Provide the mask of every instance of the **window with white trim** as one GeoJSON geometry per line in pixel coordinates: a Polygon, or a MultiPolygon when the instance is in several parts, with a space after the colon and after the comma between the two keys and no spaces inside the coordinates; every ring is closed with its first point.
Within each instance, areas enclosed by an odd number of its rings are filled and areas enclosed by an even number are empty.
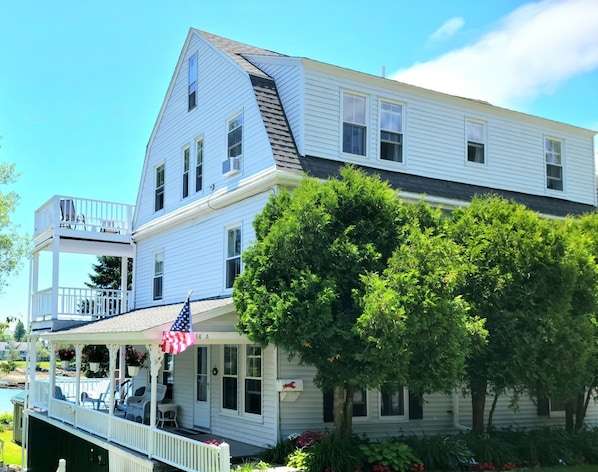
{"type": "MultiPolygon", "coordinates": [[[[356,388],[353,395],[353,412],[352,416],[355,418],[368,416],[367,390],[364,389],[356,388]]],[[[333,422],[333,411],[334,395],[332,390],[324,391],[323,398],[323,422],[333,422]]]]}
{"type": "Polygon", "coordinates": [[[380,128],[380,159],[402,163],[403,161],[403,140],[402,119],[403,109],[402,105],[381,101],[380,128]]]}
{"type": "Polygon", "coordinates": [[[158,165],[155,170],[155,206],[154,211],[156,212],[164,209],[165,187],[165,164],[158,165]]]}
{"type": "Polygon", "coordinates": [[[242,153],[243,123],[243,114],[241,113],[232,119],[228,121],[227,130],[227,138],[228,154],[228,158],[240,156],[242,153]]]}
{"type": "Polygon", "coordinates": [[[367,128],[366,126],[366,97],[344,92],[343,95],[343,125],[342,148],[343,152],[357,155],[366,156],[366,151],[367,128]]]}
{"type": "Polygon", "coordinates": [[[241,228],[239,227],[227,229],[226,249],[225,272],[226,283],[224,288],[228,289],[232,288],[236,277],[240,274],[241,268],[241,228]]]}
{"type": "Polygon", "coordinates": [[[184,199],[188,197],[189,195],[190,171],[190,148],[186,146],[183,150],[183,155],[182,162],[183,166],[182,173],[182,198],[184,199]]]}
{"type": "Polygon", "coordinates": [[[558,140],[549,138],[544,138],[544,149],[546,168],[546,188],[552,190],[563,191],[563,170],[562,147],[562,142],[558,140]]]}
{"type": "Polygon", "coordinates": [[[200,192],[203,188],[203,162],[204,144],[203,137],[196,140],[196,162],[195,191],[200,192]]]}
{"type": "Polygon", "coordinates": [[[261,415],[262,409],[262,348],[258,345],[246,345],[246,355],[245,390],[244,411],[247,413],[261,415]]]}
{"type": "Polygon", "coordinates": [[[164,255],[163,251],[154,253],[153,288],[153,300],[161,300],[163,296],[163,284],[164,262],[164,255]]]}
{"type": "Polygon", "coordinates": [[[467,120],[466,123],[467,145],[467,162],[485,164],[485,124],[478,121],[467,120]]]}
{"type": "Polygon", "coordinates": [[[189,58],[188,63],[188,111],[190,111],[197,106],[197,52],[189,58]]]}
{"type": "Polygon", "coordinates": [[[405,389],[401,386],[397,388],[389,386],[383,386],[380,391],[380,417],[390,417],[405,416],[405,389]]]}
{"type": "Polygon", "coordinates": [[[228,410],[238,410],[238,346],[234,345],[224,345],[224,358],[222,384],[222,408],[228,410]]]}

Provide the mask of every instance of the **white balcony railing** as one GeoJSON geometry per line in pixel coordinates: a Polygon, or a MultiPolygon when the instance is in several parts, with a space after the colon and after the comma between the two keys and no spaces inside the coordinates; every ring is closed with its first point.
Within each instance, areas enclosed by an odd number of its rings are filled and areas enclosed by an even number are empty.
{"type": "MultiPolygon", "coordinates": [[[[217,446],[197,441],[153,427],[131,421],[89,408],[84,407],[68,401],[58,400],[49,395],[49,381],[37,380],[31,382],[29,392],[29,404],[34,407],[48,410],[48,416],[59,420],[80,430],[89,432],[110,442],[127,448],[132,451],[146,455],[151,459],[155,459],[185,471],[230,472],[230,448],[225,442],[217,446]]],[[[57,377],[56,385],[68,391],[69,384],[57,377]]]]}
{"type": "Polygon", "coordinates": [[[112,290],[102,289],[58,287],[55,294],[53,289],[46,289],[32,294],[31,304],[32,321],[37,321],[54,319],[58,320],[63,319],[83,321],[91,321],[123,313],[128,312],[128,301],[132,295],[131,291],[127,291],[125,299],[123,290],[112,290]],[[57,296],[57,312],[53,314],[53,296],[57,296]]]}
{"type": "Polygon", "coordinates": [[[130,235],[131,231],[134,206],[120,203],[86,199],[56,195],[35,211],[35,221],[34,238],[50,229],[66,229],[89,232],[97,232],[125,235],[130,235]]]}

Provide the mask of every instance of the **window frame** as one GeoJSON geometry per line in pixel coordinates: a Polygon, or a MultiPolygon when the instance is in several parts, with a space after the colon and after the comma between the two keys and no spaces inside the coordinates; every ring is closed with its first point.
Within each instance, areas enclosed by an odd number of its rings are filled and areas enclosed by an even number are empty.
{"type": "MultiPolygon", "coordinates": [[[[465,123],[465,139],[466,143],[465,160],[467,164],[476,165],[487,165],[487,122],[473,118],[466,118],[465,123]],[[470,160],[470,148],[481,149],[482,161],[470,160]],[[476,136],[470,136],[470,125],[473,126],[481,127],[481,140],[475,139],[476,136]]],[[[475,155],[477,158],[477,151],[475,155]]]]}
{"type": "Polygon", "coordinates": [[[197,90],[198,68],[198,56],[196,52],[190,56],[188,60],[188,112],[191,111],[197,107],[197,90]]]}
{"type": "Polygon", "coordinates": [[[340,148],[343,154],[368,158],[368,135],[369,109],[368,96],[357,92],[347,90],[343,90],[341,94],[341,121],[340,148]],[[363,136],[361,146],[361,152],[354,152],[356,147],[354,142],[357,138],[355,132],[360,130],[363,132],[363,136]],[[356,100],[363,101],[363,123],[357,120],[358,111],[356,111],[356,100]],[[350,104],[345,99],[353,98],[351,117],[345,115],[351,111],[348,109],[350,104]],[[346,130],[351,130],[351,135],[346,137],[346,130]],[[350,137],[351,143],[346,143],[348,137],[350,137]],[[344,146],[348,144],[347,148],[344,146]]]}
{"type": "MultiPolygon", "coordinates": [[[[387,99],[381,99],[379,102],[379,145],[378,160],[385,162],[391,162],[395,164],[404,164],[405,160],[405,135],[404,131],[405,111],[405,104],[400,102],[394,101],[387,99]],[[400,136],[399,146],[400,152],[399,160],[382,158],[383,148],[383,143],[396,144],[387,139],[383,139],[383,133],[398,135],[400,136]],[[384,105],[389,105],[392,107],[400,107],[400,131],[395,130],[383,127],[384,122],[383,115],[385,112],[384,105]]],[[[395,114],[391,108],[390,113],[395,114]]]]}
{"type": "Polygon", "coordinates": [[[256,344],[224,344],[222,350],[222,392],[221,409],[222,413],[237,416],[241,416],[250,419],[261,419],[264,413],[264,349],[260,346],[256,344]],[[257,401],[259,404],[259,413],[251,411],[247,411],[249,407],[248,394],[255,394],[257,391],[249,391],[247,381],[259,381],[259,398],[257,401]],[[227,350],[234,350],[236,353],[234,360],[235,364],[235,369],[227,368],[227,350]],[[254,375],[250,375],[250,369],[251,361],[259,358],[259,376],[254,375]],[[225,387],[225,383],[230,379],[233,379],[234,389],[225,387]],[[234,391],[235,396],[230,403],[227,400],[227,393],[234,391]],[[259,355],[251,355],[249,349],[259,349],[259,355]],[[224,407],[228,404],[232,406],[234,403],[234,408],[224,407]]]}
{"type": "Polygon", "coordinates": [[[397,388],[392,390],[393,395],[398,393],[402,404],[399,408],[402,408],[402,413],[394,414],[390,413],[388,414],[384,414],[383,407],[384,403],[383,396],[386,393],[391,393],[390,388],[384,388],[387,386],[383,386],[380,390],[377,391],[378,395],[378,416],[383,421],[409,421],[409,398],[408,389],[404,386],[400,386],[397,388]]]}
{"type": "Polygon", "coordinates": [[[237,113],[227,120],[226,134],[227,158],[237,157],[242,159],[243,153],[244,118],[244,112],[242,111],[237,113]],[[236,121],[237,125],[231,128],[231,125],[235,123],[236,121]],[[231,139],[234,139],[233,143],[231,145],[231,139]],[[238,152],[234,149],[238,147],[238,152]],[[237,139],[237,135],[239,135],[237,139]]]}
{"type": "Polygon", "coordinates": [[[164,284],[164,250],[160,250],[153,253],[153,261],[152,294],[152,301],[158,301],[163,300],[164,284]],[[159,281],[159,292],[157,295],[157,284],[159,281]]]}
{"type": "Polygon", "coordinates": [[[182,149],[182,165],[181,198],[184,200],[190,196],[190,180],[191,158],[191,151],[189,145],[185,145],[182,149]]]}
{"type": "Polygon", "coordinates": [[[164,210],[165,204],[165,164],[166,163],[162,162],[155,167],[154,174],[154,213],[164,210]]]}
{"type": "Polygon", "coordinates": [[[205,144],[203,134],[195,139],[195,151],[196,155],[195,166],[195,192],[198,193],[203,191],[204,169],[204,148],[205,144]]]}
{"type": "Polygon", "coordinates": [[[565,145],[564,139],[557,138],[552,136],[545,135],[543,141],[544,170],[545,176],[545,189],[549,192],[557,192],[560,194],[565,192],[565,168],[564,143],[565,145]],[[560,169],[560,179],[556,179],[549,175],[549,166],[560,169]],[[547,145],[549,142],[558,144],[559,148],[559,153],[547,149],[547,145]],[[559,163],[549,162],[548,157],[549,154],[558,156],[559,163]],[[549,181],[555,181],[560,182],[560,188],[557,188],[549,186],[549,181]]]}
{"type": "Polygon", "coordinates": [[[232,290],[235,278],[242,272],[242,250],[243,246],[242,229],[242,225],[240,224],[225,227],[224,257],[225,261],[224,266],[224,287],[226,291],[232,290]],[[229,236],[232,231],[238,232],[239,243],[238,254],[233,247],[233,253],[231,256],[230,245],[229,246],[230,240],[229,236]],[[229,263],[234,260],[238,260],[235,269],[236,272],[229,286],[230,275],[229,274],[229,263]]]}

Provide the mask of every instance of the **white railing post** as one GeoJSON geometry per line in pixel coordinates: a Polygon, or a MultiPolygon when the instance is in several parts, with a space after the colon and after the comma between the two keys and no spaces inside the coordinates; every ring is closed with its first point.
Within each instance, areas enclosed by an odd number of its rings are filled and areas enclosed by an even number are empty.
{"type": "Polygon", "coordinates": [[[230,472],[230,446],[225,442],[223,442],[219,445],[220,449],[220,468],[219,472],[230,472]]]}
{"type": "Polygon", "coordinates": [[[59,463],[56,472],[66,472],[66,460],[64,459],[59,459],[59,463]]]}

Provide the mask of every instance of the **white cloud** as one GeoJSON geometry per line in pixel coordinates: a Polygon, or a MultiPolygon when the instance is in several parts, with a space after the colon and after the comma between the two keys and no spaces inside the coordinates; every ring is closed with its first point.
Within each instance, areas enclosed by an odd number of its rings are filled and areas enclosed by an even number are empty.
{"type": "Polygon", "coordinates": [[[463,18],[459,17],[453,17],[447,21],[430,36],[430,40],[439,40],[448,38],[455,34],[456,32],[464,26],[465,22],[463,18]]]}
{"type": "Polygon", "coordinates": [[[410,68],[393,74],[391,78],[404,82],[456,95],[485,100],[497,105],[512,107],[515,103],[531,99],[540,94],[550,94],[563,82],[576,75],[598,68],[598,0],[544,0],[539,2],[523,5],[505,17],[475,43],[461,49],[450,52],[428,62],[416,64],[410,68]]]}

